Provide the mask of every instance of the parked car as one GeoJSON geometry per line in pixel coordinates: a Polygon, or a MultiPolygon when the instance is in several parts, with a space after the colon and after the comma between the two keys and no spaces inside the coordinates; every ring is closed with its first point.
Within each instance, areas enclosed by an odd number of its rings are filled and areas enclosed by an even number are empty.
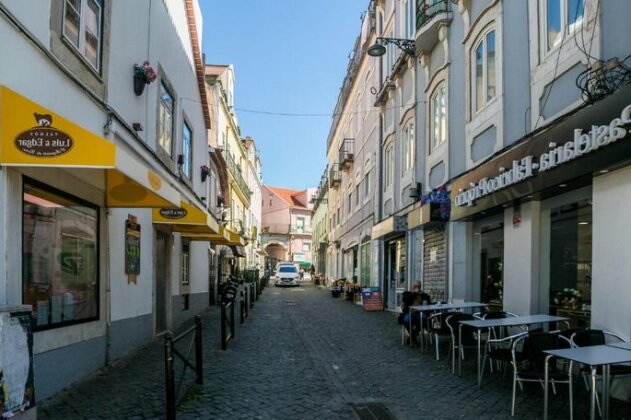
{"type": "Polygon", "coordinates": [[[300,275],[297,267],[294,263],[290,265],[279,265],[276,273],[274,277],[275,279],[275,286],[299,286],[300,275]]]}

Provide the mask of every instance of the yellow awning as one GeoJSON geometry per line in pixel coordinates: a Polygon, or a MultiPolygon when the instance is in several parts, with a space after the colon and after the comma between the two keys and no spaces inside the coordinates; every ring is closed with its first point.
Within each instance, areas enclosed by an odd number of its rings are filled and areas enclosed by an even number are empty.
{"type": "Polygon", "coordinates": [[[152,217],[153,223],[167,224],[172,226],[173,232],[213,235],[219,233],[219,226],[217,222],[209,213],[182,200],[179,207],[166,207],[158,209],[154,208],[152,211],[152,217]]]}
{"type": "Polygon", "coordinates": [[[158,175],[141,162],[111,142],[81,127],[4,86],[0,86],[0,165],[51,168],[82,169],[80,168],[105,169],[106,206],[131,208],[136,207],[157,207],[176,206],[180,201],[180,193],[168,184],[158,175]]]}
{"type": "Polygon", "coordinates": [[[216,235],[211,235],[195,233],[182,233],[182,236],[190,240],[206,241],[216,244],[222,245],[245,246],[245,240],[238,234],[222,226],[219,226],[219,231],[216,235]]]}

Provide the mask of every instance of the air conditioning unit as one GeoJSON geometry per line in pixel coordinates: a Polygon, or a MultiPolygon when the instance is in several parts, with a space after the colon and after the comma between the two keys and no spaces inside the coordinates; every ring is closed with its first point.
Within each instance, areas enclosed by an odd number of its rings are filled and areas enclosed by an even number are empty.
{"type": "Polygon", "coordinates": [[[421,197],[422,193],[422,186],[420,182],[417,182],[415,187],[410,188],[408,191],[409,198],[415,199],[419,199],[421,197]]]}

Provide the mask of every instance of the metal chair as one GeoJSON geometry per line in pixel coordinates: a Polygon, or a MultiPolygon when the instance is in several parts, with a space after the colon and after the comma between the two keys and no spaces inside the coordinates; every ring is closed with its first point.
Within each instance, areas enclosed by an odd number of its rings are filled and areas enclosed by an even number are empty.
{"type": "Polygon", "coordinates": [[[545,383],[545,358],[551,358],[548,367],[548,378],[552,385],[553,393],[556,393],[556,384],[568,384],[569,390],[570,418],[573,418],[572,377],[572,361],[568,366],[557,364],[557,360],[547,355],[543,351],[570,347],[570,342],[557,331],[549,332],[527,333],[515,339],[512,346],[513,384],[512,397],[511,416],[515,416],[516,388],[518,383],[523,392],[523,382],[540,383],[543,387],[545,383]]]}
{"type": "Polygon", "coordinates": [[[446,323],[450,331],[452,347],[451,346],[452,364],[452,373],[455,373],[456,352],[459,357],[464,360],[464,348],[470,348],[477,349],[478,342],[477,339],[477,329],[464,325],[460,326],[460,321],[477,319],[472,315],[467,313],[457,312],[450,315],[446,318],[446,323]],[[460,336],[460,327],[462,329],[462,333],[460,336]]]}
{"type": "Polygon", "coordinates": [[[454,314],[458,314],[461,312],[438,312],[430,315],[427,320],[429,331],[430,338],[432,338],[434,342],[435,346],[436,360],[440,360],[439,357],[439,342],[442,340],[451,340],[451,332],[446,322],[448,317],[454,314]]]}

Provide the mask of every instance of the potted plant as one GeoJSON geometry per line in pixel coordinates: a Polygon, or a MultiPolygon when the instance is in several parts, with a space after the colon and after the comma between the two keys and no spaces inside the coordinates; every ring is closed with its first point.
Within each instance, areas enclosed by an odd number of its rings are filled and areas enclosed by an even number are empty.
{"type": "Polygon", "coordinates": [[[144,61],[142,65],[134,64],[133,69],[134,67],[134,91],[137,96],[141,96],[144,91],[145,86],[156,80],[157,76],[156,72],[153,68],[148,61],[144,61]]]}
{"type": "Polygon", "coordinates": [[[560,305],[564,308],[574,310],[578,309],[581,297],[582,297],[581,293],[577,290],[572,288],[564,288],[555,295],[554,300],[555,304],[560,305]]]}

